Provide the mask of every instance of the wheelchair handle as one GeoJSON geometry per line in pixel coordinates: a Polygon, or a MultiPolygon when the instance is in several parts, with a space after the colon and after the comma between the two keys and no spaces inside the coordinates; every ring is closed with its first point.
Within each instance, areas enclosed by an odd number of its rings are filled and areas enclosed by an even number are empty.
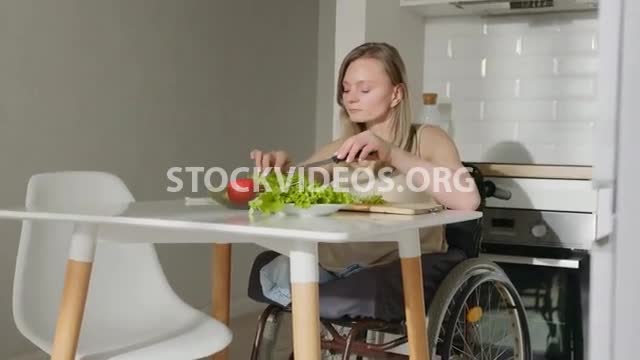
{"type": "Polygon", "coordinates": [[[484,182],[485,194],[486,198],[493,197],[503,200],[508,200],[511,198],[512,194],[510,191],[496,186],[495,183],[489,180],[485,180],[484,182]]]}

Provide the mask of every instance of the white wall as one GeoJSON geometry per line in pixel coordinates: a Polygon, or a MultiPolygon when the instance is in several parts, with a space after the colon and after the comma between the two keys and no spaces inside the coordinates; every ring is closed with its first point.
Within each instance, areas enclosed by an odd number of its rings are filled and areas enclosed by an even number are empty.
{"type": "MultiPolygon", "coordinates": [[[[67,169],[103,170],[115,173],[124,179],[138,199],[158,199],[189,195],[167,193],[166,170],[172,166],[250,166],[248,155],[251,148],[286,148],[301,159],[312,151],[315,138],[316,75],[318,43],[318,0],[249,1],[245,0],[207,1],[141,0],[136,1],[62,0],[54,1],[3,0],[0,4],[0,207],[23,203],[27,178],[37,172],[67,169]]],[[[187,301],[197,307],[205,307],[209,301],[209,246],[162,246],[159,251],[166,272],[177,292],[187,301]]],[[[0,359],[33,349],[15,329],[11,314],[11,288],[19,230],[19,223],[4,221],[0,223],[0,303],[0,359]]],[[[237,313],[250,302],[244,297],[249,264],[259,248],[239,245],[234,251],[233,311],[237,313]]]]}
{"type": "Polygon", "coordinates": [[[510,162],[591,165],[593,148],[591,136],[596,114],[598,55],[597,13],[579,13],[508,17],[489,17],[427,18],[425,29],[424,92],[439,92],[439,101],[450,104],[454,138],[465,161],[510,162]]]}

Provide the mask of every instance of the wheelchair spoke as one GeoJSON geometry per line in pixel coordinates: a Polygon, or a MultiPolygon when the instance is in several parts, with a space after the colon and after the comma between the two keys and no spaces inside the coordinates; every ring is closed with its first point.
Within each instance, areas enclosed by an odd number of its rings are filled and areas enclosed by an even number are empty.
{"type": "Polygon", "coordinates": [[[462,302],[455,319],[452,336],[449,341],[450,351],[448,359],[455,359],[461,357],[465,359],[496,360],[519,359],[519,335],[513,332],[517,321],[514,317],[518,316],[507,292],[494,282],[480,283],[468,294],[466,300],[462,302]]]}
{"type": "Polygon", "coordinates": [[[469,357],[469,360],[473,360],[477,359],[475,355],[471,354],[460,348],[454,345],[453,344],[453,349],[455,349],[459,351],[459,353],[465,355],[469,357]]]}
{"type": "MultiPolygon", "coordinates": [[[[504,353],[505,354],[508,349],[509,348],[504,348],[497,356],[492,359],[495,360],[508,360],[501,357],[504,353]]],[[[515,357],[511,356],[510,359],[512,359],[515,357]]]]}
{"type": "MultiPolygon", "coordinates": [[[[485,360],[484,345],[484,337],[483,333],[485,333],[479,325],[476,329],[478,333],[478,339],[480,342],[480,355],[481,359],[485,360]]],[[[491,304],[491,287],[488,287],[487,292],[488,304],[491,304]]],[[[491,351],[489,348],[489,356],[491,356],[491,351]]],[[[478,302],[478,306],[480,306],[479,300],[478,302]]],[[[493,331],[493,327],[491,329],[492,333],[493,331]]]]}
{"type": "MultiPolygon", "coordinates": [[[[486,358],[485,355],[485,339],[484,337],[479,341],[481,342],[480,347],[481,345],[483,355],[483,359],[492,359],[493,349],[490,342],[486,352],[486,358]]],[[[488,312],[491,306],[491,298],[492,286],[486,286],[487,290],[487,299],[486,304],[483,308],[488,312]]],[[[495,333],[495,323],[490,321],[488,341],[492,340],[495,333]]],[[[481,323],[480,328],[483,327],[481,323]]]]}
{"type": "MultiPolygon", "coordinates": [[[[501,355],[505,353],[505,352],[509,350],[514,350],[507,347],[503,347],[503,349],[497,356],[493,357],[492,355],[489,359],[501,359],[501,355]]],[[[500,339],[496,340],[494,344],[498,344],[510,336],[508,333],[501,337],[500,339]]],[[[495,346],[490,344],[492,351],[493,353],[493,349],[497,347],[495,346]]]]}
{"type": "MultiPolygon", "coordinates": [[[[440,334],[438,334],[438,343],[444,343],[445,339],[445,331],[444,327],[441,327],[440,332],[440,334]]],[[[446,310],[444,319],[449,319],[450,322],[452,315],[452,311],[450,305],[446,310]]]]}
{"type": "MultiPolygon", "coordinates": [[[[457,321],[456,328],[456,334],[459,334],[459,337],[462,339],[464,348],[465,350],[468,349],[472,351],[473,351],[469,344],[468,344],[464,331],[461,327],[460,325],[460,321],[457,321]]],[[[463,327],[465,324],[463,320],[462,325],[463,327]]]]}

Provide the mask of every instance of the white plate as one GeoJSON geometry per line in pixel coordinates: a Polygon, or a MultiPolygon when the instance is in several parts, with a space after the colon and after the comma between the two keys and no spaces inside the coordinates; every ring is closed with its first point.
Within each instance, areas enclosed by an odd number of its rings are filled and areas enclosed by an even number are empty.
{"type": "Polygon", "coordinates": [[[308,208],[303,208],[297,207],[292,204],[285,204],[282,210],[283,213],[287,215],[298,216],[324,216],[329,215],[338,211],[346,206],[345,204],[322,204],[312,205],[308,208]]]}

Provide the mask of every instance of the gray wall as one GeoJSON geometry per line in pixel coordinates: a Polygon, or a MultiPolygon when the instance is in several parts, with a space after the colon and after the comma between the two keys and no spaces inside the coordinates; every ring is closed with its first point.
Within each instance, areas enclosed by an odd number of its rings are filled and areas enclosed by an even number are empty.
{"type": "Polygon", "coordinates": [[[366,41],[387,42],[395,46],[402,57],[406,67],[408,87],[411,98],[411,107],[413,120],[420,123],[422,116],[423,104],[422,97],[422,87],[424,67],[424,19],[419,15],[399,6],[397,2],[382,0],[367,0],[366,13],[366,41]]]}
{"type": "MultiPolygon", "coordinates": [[[[312,151],[315,140],[316,89],[318,60],[318,0],[217,0],[213,1],[139,0],[134,1],[62,0],[50,1],[0,0],[0,207],[23,203],[26,181],[34,173],[53,170],[78,169],[110,171],[123,178],[137,199],[158,199],[189,195],[167,193],[166,170],[173,166],[250,166],[248,155],[251,148],[285,148],[303,159],[312,151]]],[[[197,307],[205,307],[209,301],[209,246],[163,246],[158,249],[167,274],[177,292],[187,301],[197,307]]],[[[0,359],[33,349],[15,329],[11,313],[11,289],[19,232],[18,222],[1,221],[0,226],[0,338],[0,359]]],[[[239,245],[234,251],[234,311],[239,313],[248,302],[244,295],[248,266],[259,248],[239,245]]]]}
{"type": "Polygon", "coordinates": [[[316,145],[319,147],[332,141],[333,137],[332,130],[334,105],[336,102],[335,98],[336,86],[335,62],[336,12],[336,0],[320,0],[319,7],[318,34],[318,60],[316,110],[316,145]]]}

